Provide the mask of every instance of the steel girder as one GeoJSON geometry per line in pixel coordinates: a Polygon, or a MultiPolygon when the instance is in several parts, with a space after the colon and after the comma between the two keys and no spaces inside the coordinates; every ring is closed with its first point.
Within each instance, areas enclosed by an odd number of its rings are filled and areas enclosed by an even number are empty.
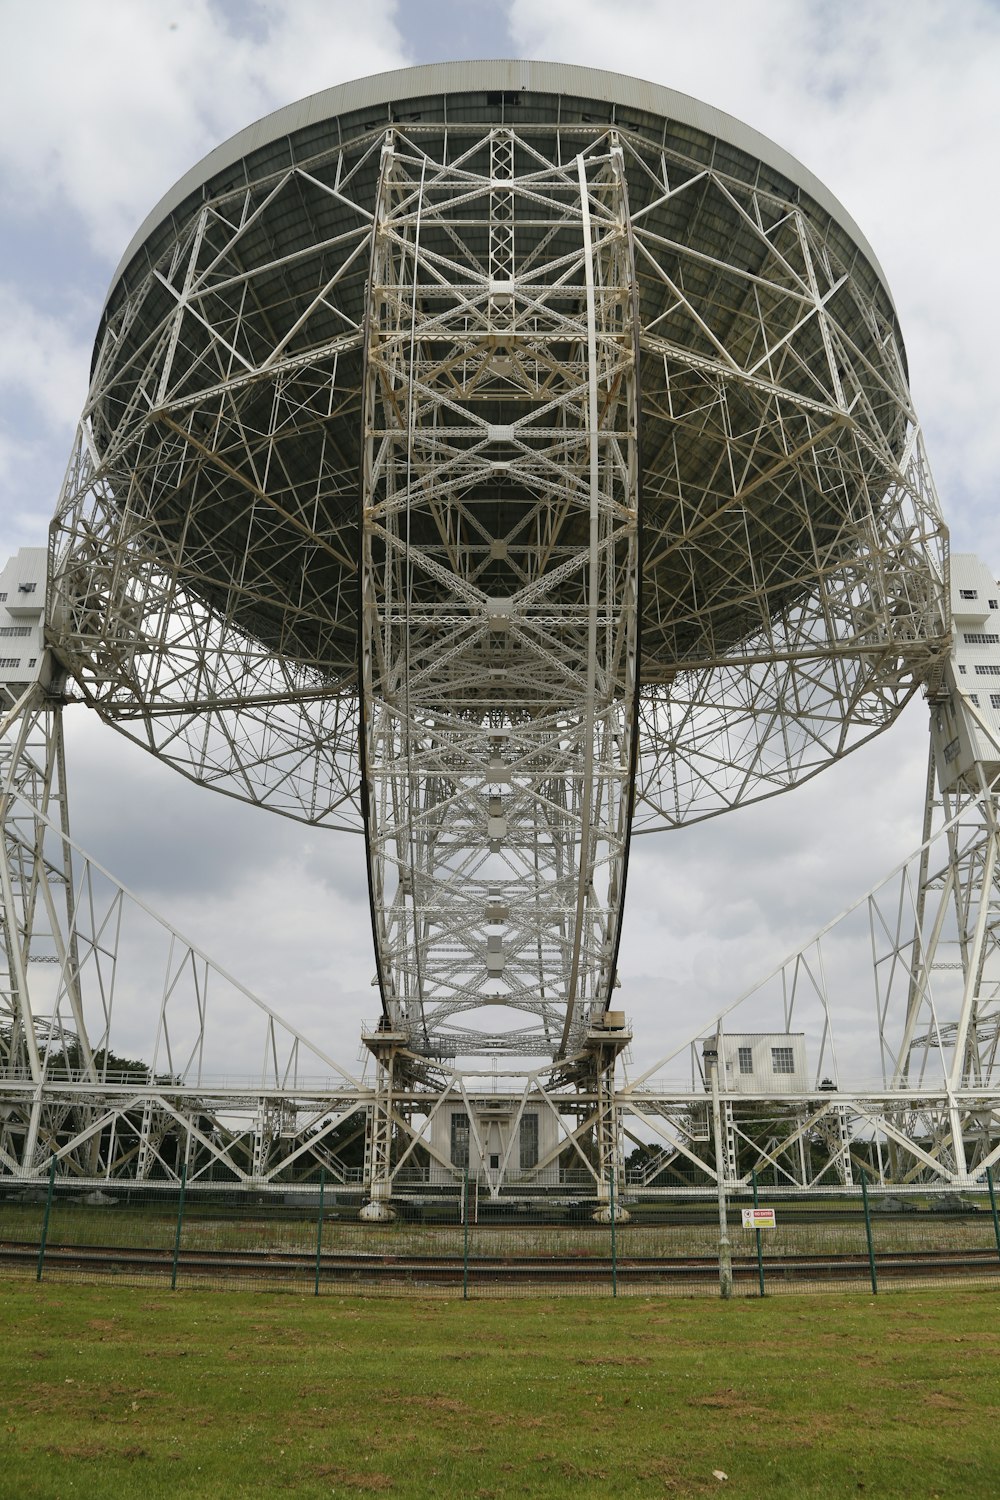
{"type": "Polygon", "coordinates": [[[463,158],[440,164],[387,138],[373,236],[371,296],[367,326],[362,594],[363,767],[374,930],[387,1027],[428,1059],[487,1053],[568,1055],[606,1006],[614,978],[631,809],[638,624],[637,309],[621,149],[612,135],[560,166],[544,160],[509,130],[494,130],[463,158]],[[449,229],[447,253],[427,248],[428,224],[449,229]],[[468,226],[491,225],[487,246],[478,245],[468,226]]]}

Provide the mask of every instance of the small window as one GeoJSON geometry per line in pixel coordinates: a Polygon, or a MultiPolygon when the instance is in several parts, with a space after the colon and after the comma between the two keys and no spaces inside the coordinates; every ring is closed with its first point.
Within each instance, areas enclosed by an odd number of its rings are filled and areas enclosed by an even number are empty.
{"type": "Polygon", "coordinates": [[[965,665],[959,664],[959,671],[960,675],[966,675],[967,669],[965,665]]]}
{"type": "Polygon", "coordinates": [[[749,1046],[738,1046],[738,1067],[741,1075],[753,1074],[753,1063],[752,1048],[749,1046]]]}
{"type": "Polygon", "coordinates": [[[990,693],[990,706],[995,709],[1000,709],[1000,693],[990,693]]]}
{"type": "Polygon", "coordinates": [[[979,707],[979,695],[977,694],[973,693],[969,695],[971,703],[975,706],[979,707]]]}
{"type": "Polygon", "coordinates": [[[950,763],[958,756],[960,749],[960,739],[956,736],[944,747],[944,758],[946,763],[950,763]]]}
{"type": "Polygon", "coordinates": [[[978,597],[978,591],[971,589],[960,589],[959,591],[961,600],[976,600],[978,597]]]}
{"type": "Polygon", "coordinates": [[[454,1112],[451,1118],[451,1160],[453,1165],[466,1170],[469,1166],[469,1147],[470,1135],[469,1116],[463,1112],[454,1112]]]}
{"type": "Polygon", "coordinates": [[[499,1170],[500,1166],[500,1154],[491,1154],[489,1160],[491,1170],[499,1170]]]}
{"type": "Polygon", "coordinates": [[[7,603],[8,595],[6,591],[0,591],[0,603],[7,603]]]}
{"type": "Polygon", "coordinates": [[[539,1153],[538,1120],[537,1113],[527,1113],[522,1116],[519,1127],[519,1165],[522,1170],[530,1169],[537,1166],[539,1153]]]}
{"type": "Polygon", "coordinates": [[[18,593],[31,594],[37,591],[37,582],[31,582],[29,583],[22,583],[18,585],[18,593]]]}
{"type": "Polygon", "coordinates": [[[773,1073],[790,1075],[794,1073],[794,1052],[792,1047],[780,1046],[771,1048],[773,1073]]]}
{"type": "Polygon", "coordinates": [[[28,662],[28,668],[35,667],[37,663],[37,658],[30,658],[28,662]]]}
{"type": "Polygon", "coordinates": [[[988,599],[988,606],[991,611],[997,610],[1000,606],[1000,602],[996,599],[988,599]]]}

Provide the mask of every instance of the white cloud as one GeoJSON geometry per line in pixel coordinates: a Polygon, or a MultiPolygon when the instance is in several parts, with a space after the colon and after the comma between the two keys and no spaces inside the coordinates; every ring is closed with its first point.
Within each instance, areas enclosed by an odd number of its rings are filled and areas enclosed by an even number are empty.
{"type": "Polygon", "coordinates": [[[752,5],[730,0],[695,8],[679,0],[547,0],[511,0],[511,26],[521,53],[637,74],[705,100],[748,122],[794,154],[839,197],[876,250],[894,294],[909,355],[913,388],[927,434],[931,461],[959,547],[1000,556],[1000,527],[992,515],[992,493],[1000,463],[1000,425],[996,421],[997,383],[988,352],[1000,344],[1000,302],[991,294],[1000,214],[992,184],[1000,132],[995,99],[1000,67],[1000,10],[988,0],[969,0],[946,8],[929,0],[890,0],[835,4],[774,0],[752,5]]]}
{"type": "Polygon", "coordinates": [[[40,309],[9,284],[0,284],[0,396],[8,403],[15,397],[29,402],[46,429],[61,433],[72,427],[81,409],[86,391],[90,349],[89,330],[85,333],[79,326],[81,319],[40,309]]]}
{"type": "Polygon", "coordinates": [[[17,546],[41,541],[53,510],[88,381],[91,342],[111,273],[137,226],[172,183],[225,137],[295,98],[356,76],[402,65],[406,60],[395,22],[396,0],[372,0],[362,9],[341,0],[263,0],[224,6],[211,0],[179,0],[168,7],[153,0],[101,0],[100,4],[49,0],[7,9],[0,60],[0,207],[6,227],[0,301],[0,553],[4,557],[17,546]],[[41,526],[34,538],[16,518],[41,515],[41,526]]]}
{"type": "Polygon", "coordinates": [[[94,246],[116,259],[141,220],[171,183],[222,139],[280,105],[343,80],[401,65],[405,61],[395,24],[396,0],[370,0],[363,8],[340,0],[299,0],[293,5],[266,0],[234,10],[203,0],[178,0],[168,7],[152,0],[101,0],[100,5],[83,5],[74,0],[52,0],[8,11],[0,76],[0,165],[7,179],[3,202],[8,215],[69,208],[79,215],[94,246]]]}

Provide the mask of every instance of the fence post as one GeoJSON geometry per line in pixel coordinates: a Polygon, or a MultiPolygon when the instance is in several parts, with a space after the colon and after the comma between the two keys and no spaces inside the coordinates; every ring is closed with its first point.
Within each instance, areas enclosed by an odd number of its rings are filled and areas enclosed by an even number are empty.
{"type": "Polygon", "coordinates": [[[722,1299],[729,1300],[732,1296],[733,1284],[731,1246],[728,1234],[728,1220],[725,1181],[726,1164],[723,1147],[718,1072],[718,1054],[706,1050],[704,1056],[709,1060],[710,1082],[711,1088],[720,1234],[718,1244],[720,1295],[722,1299]]]}
{"type": "Polygon", "coordinates": [[[463,1194],[463,1300],[468,1300],[469,1237],[469,1172],[467,1166],[464,1173],[463,1194]]]}
{"type": "Polygon", "coordinates": [[[52,1154],[50,1159],[47,1194],[40,1241],[36,1277],[36,1281],[42,1281],[46,1245],[53,1199],[56,1163],[56,1155],[52,1154]]]}
{"type": "Polygon", "coordinates": [[[877,1296],[878,1290],[876,1267],[867,1186],[867,1176],[864,1169],[860,1169],[860,1175],[868,1252],[872,1292],[877,1296]]]}
{"type": "Polygon", "coordinates": [[[325,1183],[325,1167],[321,1166],[318,1216],[314,1292],[315,1297],[319,1295],[322,1245],[325,1183]]]}
{"type": "Polygon", "coordinates": [[[1000,1219],[998,1213],[994,1180],[991,1166],[986,1168],[986,1173],[993,1221],[995,1240],[997,1247],[998,1256],[1000,1256],[1000,1219]]]}
{"type": "Polygon", "coordinates": [[[172,1261],[171,1290],[176,1289],[180,1248],[183,1223],[186,1183],[186,1162],[182,1167],[178,1205],[178,1210],[172,1261]]]}
{"type": "Polygon", "coordinates": [[[612,1295],[616,1298],[618,1294],[617,1269],[616,1213],[615,1188],[615,1169],[613,1164],[609,1174],[610,1199],[611,1260],[612,1264],[612,1295]]]}
{"type": "MultiPolygon", "coordinates": [[[[759,1227],[755,1229],[757,1263],[758,1267],[759,1295],[762,1299],[765,1295],[765,1278],[762,1251],[762,1233],[759,1227]]],[[[756,1209],[759,1205],[758,1182],[755,1168],[753,1168],[751,1176],[753,1195],[753,1204],[756,1209]]]]}

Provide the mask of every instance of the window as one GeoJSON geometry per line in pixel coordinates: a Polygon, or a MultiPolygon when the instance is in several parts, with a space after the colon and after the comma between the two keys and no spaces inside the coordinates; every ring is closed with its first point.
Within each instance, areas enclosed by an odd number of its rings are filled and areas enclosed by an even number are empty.
{"type": "Polygon", "coordinates": [[[966,675],[967,669],[965,665],[959,665],[959,671],[960,675],[966,675]]]}
{"type": "Polygon", "coordinates": [[[17,637],[22,638],[31,635],[31,626],[2,626],[0,629],[0,637],[5,638],[12,638],[17,637]]]}
{"type": "Polygon", "coordinates": [[[794,1052],[792,1047],[779,1046],[771,1048],[773,1072],[779,1074],[794,1074],[794,1052]]]}
{"type": "Polygon", "coordinates": [[[975,670],[976,674],[982,676],[996,676],[1000,675],[1000,665],[976,665],[975,670]]]}
{"type": "Polygon", "coordinates": [[[37,662],[37,658],[30,658],[27,664],[29,668],[36,666],[37,662]]]}
{"type": "Polygon", "coordinates": [[[0,660],[0,669],[10,669],[20,667],[20,657],[2,657],[0,660]]]}
{"type": "Polygon", "coordinates": [[[973,693],[969,695],[971,703],[975,706],[979,707],[979,695],[977,694],[973,693]]]}
{"type": "Polygon", "coordinates": [[[31,582],[29,583],[22,583],[18,585],[18,593],[31,594],[37,591],[37,582],[31,582]]]}
{"type": "Polygon", "coordinates": [[[994,611],[1000,608],[1000,602],[996,599],[990,599],[988,602],[988,606],[991,611],[994,611]]]}
{"type": "Polygon", "coordinates": [[[971,589],[959,589],[960,599],[967,600],[976,600],[978,597],[978,591],[971,589]]]}
{"type": "Polygon", "coordinates": [[[960,740],[957,736],[947,744],[944,749],[944,757],[947,764],[955,759],[959,753],[960,747],[960,740]]]}
{"type": "Polygon", "coordinates": [[[995,709],[1000,709],[1000,693],[990,693],[990,706],[995,709]]]}
{"type": "Polygon", "coordinates": [[[527,1113],[521,1116],[519,1131],[519,1165],[522,1170],[537,1167],[539,1151],[538,1117],[536,1113],[527,1113]]]}
{"type": "Polygon", "coordinates": [[[6,603],[7,601],[8,595],[6,591],[0,591],[0,603],[6,603]]]}
{"type": "Polygon", "coordinates": [[[1000,634],[994,633],[971,632],[969,633],[963,633],[963,639],[966,644],[976,644],[980,645],[1000,643],[1000,634]]]}
{"type": "Polygon", "coordinates": [[[465,1169],[469,1168],[469,1147],[470,1135],[469,1116],[463,1112],[454,1112],[451,1118],[451,1161],[454,1166],[465,1169]]]}
{"type": "Polygon", "coordinates": [[[739,1046],[737,1050],[739,1074],[744,1075],[752,1074],[753,1070],[753,1063],[752,1048],[749,1046],[739,1046]]]}

